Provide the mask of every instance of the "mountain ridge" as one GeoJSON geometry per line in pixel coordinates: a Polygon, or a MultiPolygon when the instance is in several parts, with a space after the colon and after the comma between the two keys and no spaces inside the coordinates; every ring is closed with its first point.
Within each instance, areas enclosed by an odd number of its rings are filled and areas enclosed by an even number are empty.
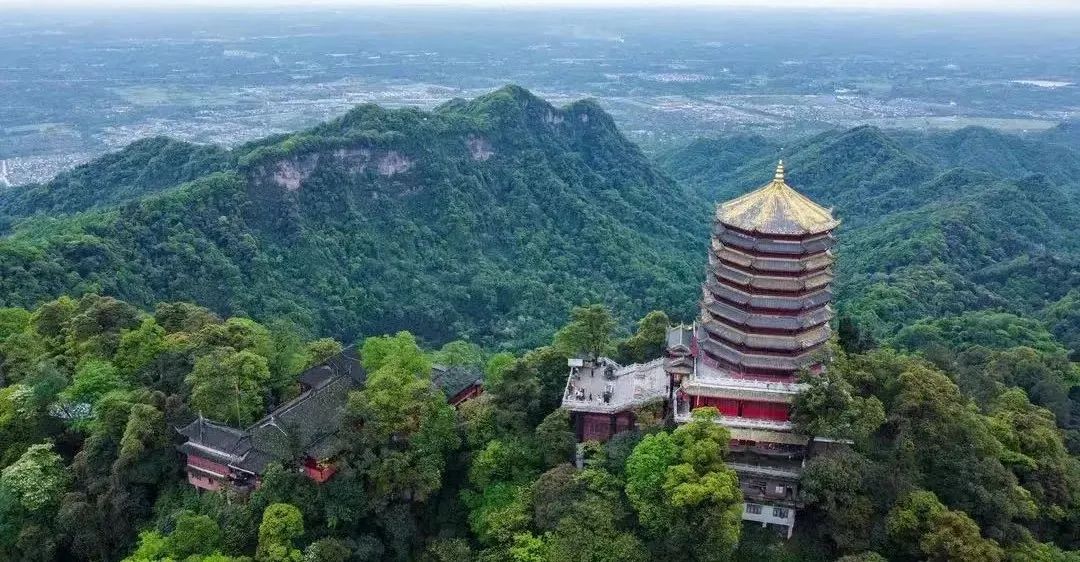
{"type": "Polygon", "coordinates": [[[468,102],[445,105],[432,112],[359,106],[337,119],[291,135],[273,137],[233,149],[227,169],[104,210],[92,209],[68,219],[28,220],[0,243],[0,264],[5,304],[27,305],[60,293],[103,292],[147,305],[158,300],[193,300],[223,313],[285,318],[316,332],[346,337],[409,328],[433,342],[464,335],[491,344],[521,345],[544,337],[572,306],[590,299],[609,301],[633,319],[656,307],[693,314],[689,304],[696,289],[696,248],[706,235],[706,204],[666,176],[656,171],[641,151],[618,133],[611,118],[592,102],[578,102],[558,109],[521,88],[507,87],[468,102]]]}

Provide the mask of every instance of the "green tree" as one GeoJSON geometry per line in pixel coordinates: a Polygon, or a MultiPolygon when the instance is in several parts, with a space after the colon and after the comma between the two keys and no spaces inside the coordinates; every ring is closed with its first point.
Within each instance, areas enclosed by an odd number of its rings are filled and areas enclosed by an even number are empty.
{"type": "Polygon", "coordinates": [[[542,532],[545,560],[587,560],[599,562],[610,560],[648,560],[649,553],[642,541],[634,534],[629,510],[622,492],[623,482],[602,469],[590,468],[580,471],[568,464],[562,464],[544,473],[533,485],[534,524],[542,532]]]}
{"type": "Polygon", "coordinates": [[[665,496],[663,486],[667,478],[668,469],[680,461],[681,452],[669,433],[661,432],[644,437],[634,448],[627,461],[626,472],[626,494],[637,513],[642,526],[654,536],[661,536],[674,519],[673,508],[665,496]]]}
{"type": "Polygon", "coordinates": [[[824,437],[864,441],[885,422],[884,407],[879,399],[873,396],[867,397],[858,396],[853,386],[844,379],[841,371],[829,370],[819,374],[805,373],[800,380],[806,388],[796,396],[793,406],[792,420],[802,434],[824,437]]]}
{"type": "Polygon", "coordinates": [[[4,308],[0,308],[0,342],[15,334],[23,332],[30,326],[31,312],[23,308],[13,307],[8,307],[4,308]]]}
{"type": "Polygon", "coordinates": [[[576,439],[571,427],[569,413],[565,410],[560,408],[547,415],[535,429],[537,444],[544,467],[549,468],[572,459],[576,449],[576,439]]]}
{"type": "Polygon", "coordinates": [[[258,531],[258,547],[256,553],[256,559],[260,562],[300,562],[304,559],[301,551],[295,547],[295,541],[304,534],[304,526],[301,511],[291,504],[276,503],[268,506],[265,510],[258,531]]]}
{"type": "Polygon", "coordinates": [[[879,516],[875,509],[872,490],[868,484],[872,482],[878,467],[858,452],[848,449],[844,449],[815,456],[807,461],[800,482],[800,493],[808,506],[821,516],[812,526],[814,533],[829,540],[842,552],[856,552],[870,548],[876,521],[879,516]]]}
{"type": "Polygon", "coordinates": [[[123,473],[127,481],[156,486],[172,473],[175,467],[171,461],[172,454],[164,413],[152,405],[139,403],[131,405],[123,433],[119,442],[120,446],[114,466],[114,473],[123,473]]]}
{"type": "Polygon", "coordinates": [[[189,556],[200,554],[210,554],[218,550],[221,540],[221,529],[215,521],[206,515],[200,515],[184,510],[176,519],[175,526],[166,541],[168,553],[178,559],[183,559],[189,556]]]}
{"type": "Polygon", "coordinates": [[[492,387],[500,384],[504,373],[513,366],[516,360],[513,354],[506,352],[501,352],[491,356],[485,365],[484,370],[484,385],[487,387],[492,387]]]}
{"type": "Polygon", "coordinates": [[[626,493],[642,524],[660,546],[661,552],[674,553],[681,552],[693,560],[710,560],[730,554],[738,541],[741,524],[742,498],[736,474],[723,463],[730,437],[727,430],[715,423],[716,409],[696,409],[692,420],[669,434],[664,432],[647,436],[634,450],[627,462],[626,473],[626,493]]]}
{"type": "Polygon", "coordinates": [[[303,558],[304,562],[346,562],[352,554],[351,550],[342,540],[331,538],[323,538],[314,542],[305,549],[303,558]]]}
{"type": "Polygon", "coordinates": [[[263,397],[270,374],[266,358],[249,351],[235,351],[230,348],[216,348],[210,353],[199,358],[186,380],[191,389],[190,405],[192,409],[214,419],[232,422],[239,426],[245,426],[260,418],[264,411],[263,397]]]}
{"type": "Polygon", "coordinates": [[[332,338],[321,338],[308,343],[305,349],[306,359],[304,368],[308,368],[318,364],[342,352],[343,348],[340,342],[332,338]]]}
{"type": "Polygon", "coordinates": [[[455,340],[444,345],[437,351],[433,353],[433,362],[450,367],[459,367],[478,370],[484,365],[482,349],[476,344],[461,340],[455,340]]]}
{"type": "Polygon", "coordinates": [[[1004,554],[996,542],[981,537],[978,525],[962,512],[950,510],[942,504],[932,492],[919,490],[909,494],[888,514],[887,527],[889,538],[898,547],[898,553],[905,553],[913,559],[922,559],[938,562],[962,562],[999,561],[1003,559],[1004,554]]]}
{"type": "Polygon", "coordinates": [[[144,318],[137,329],[124,331],[121,335],[118,347],[113,362],[124,375],[127,380],[134,380],[134,375],[146,367],[165,347],[165,329],[158,325],[154,318],[144,318]]]}
{"type": "Polygon", "coordinates": [[[459,446],[454,410],[430,380],[430,364],[410,333],[403,332],[391,337],[368,338],[363,344],[365,368],[369,368],[368,377],[363,388],[350,394],[348,405],[347,430],[355,439],[351,448],[373,487],[373,496],[385,502],[403,495],[422,501],[441,486],[447,455],[459,446]]]}
{"type": "Polygon", "coordinates": [[[55,522],[56,512],[62,497],[71,484],[72,479],[50,443],[31,445],[17,460],[0,472],[0,558],[44,562],[53,559],[59,544],[55,522]]]}
{"type": "Polygon", "coordinates": [[[0,471],[0,491],[10,495],[23,510],[33,513],[55,510],[63,494],[71,484],[71,476],[67,471],[60,456],[56,453],[51,443],[43,443],[30,446],[17,461],[0,471]]]}
{"type": "Polygon", "coordinates": [[[402,331],[392,336],[388,335],[366,338],[362,346],[361,358],[364,368],[369,372],[376,372],[382,367],[392,363],[406,372],[414,373],[418,376],[430,376],[431,368],[430,361],[420,348],[414,336],[410,332],[402,331]]]}
{"type": "Polygon", "coordinates": [[[556,346],[570,354],[585,353],[592,357],[598,357],[607,353],[611,350],[611,340],[616,323],[609,308],[601,304],[592,304],[587,306],[575,307],[571,312],[571,321],[558,332],[555,337],[556,346]]]}
{"type": "Polygon", "coordinates": [[[72,384],[63,390],[61,395],[64,400],[76,405],[82,404],[91,405],[95,403],[103,396],[109,392],[128,387],[127,383],[121,378],[117,368],[110,362],[98,359],[90,359],[82,364],[73,377],[72,384]]]}
{"type": "Polygon", "coordinates": [[[662,311],[651,311],[638,322],[637,331],[629,338],[617,344],[617,360],[622,363],[642,363],[660,357],[666,344],[667,331],[670,326],[670,318],[662,311]]]}
{"type": "Polygon", "coordinates": [[[425,552],[421,560],[424,562],[470,562],[475,560],[475,556],[467,540],[463,538],[444,538],[434,540],[425,550],[425,552]]]}

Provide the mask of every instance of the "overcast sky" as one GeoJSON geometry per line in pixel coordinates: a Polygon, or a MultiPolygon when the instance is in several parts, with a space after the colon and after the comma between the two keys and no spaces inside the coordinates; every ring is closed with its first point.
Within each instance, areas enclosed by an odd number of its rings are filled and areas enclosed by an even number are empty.
{"type": "Polygon", "coordinates": [[[990,11],[1080,11],[1080,0],[819,0],[551,0],[407,0],[403,1],[383,0],[0,0],[0,6],[48,8],[135,7],[225,7],[232,6],[277,8],[287,6],[307,7],[317,5],[344,7],[418,5],[441,6],[471,6],[488,8],[593,6],[604,7],[634,6],[655,8],[664,6],[767,7],[869,9],[891,9],[990,11]]]}

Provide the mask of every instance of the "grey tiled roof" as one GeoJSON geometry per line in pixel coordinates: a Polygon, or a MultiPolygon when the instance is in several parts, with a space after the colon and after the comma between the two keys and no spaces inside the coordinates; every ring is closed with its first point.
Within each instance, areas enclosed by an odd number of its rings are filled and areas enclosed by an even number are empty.
{"type": "Polygon", "coordinates": [[[758,272],[793,273],[820,269],[831,265],[834,260],[831,250],[815,254],[799,256],[793,255],[784,257],[776,256],[760,256],[733,246],[724,245],[719,239],[713,238],[711,246],[710,258],[726,261],[744,268],[752,269],[758,272]]]}
{"type": "Polygon", "coordinates": [[[797,311],[819,307],[832,301],[832,289],[828,287],[800,296],[779,296],[754,294],[717,282],[715,278],[709,278],[704,286],[714,297],[736,304],[758,308],[797,311]]]}
{"type": "Polygon", "coordinates": [[[243,430],[210,421],[201,417],[178,431],[188,437],[188,441],[179,447],[181,451],[227,464],[241,470],[257,474],[261,473],[270,462],[304,456],[326,458],[340,452],[340,442],[335,436],[340,426],[349,391],[362,385],[365,375],[355,348],[351,346],[322,363],[305,371],[299,378],[306,388],[300,395],[279,407],[265,417],[243,430]]]}
{"type": "Polygon", "coordinates": [[[836,238],[829,233],[802,240],[771,239],[766,235],[751,236],[728,228],[719,222],[715,222],[713,230],[714,236],[724,244],[745,250],[763,252],[792,255],[793,257],[805,254],[815,254],[831,248],[834,244],[836,238]]]}
{"type": "Polygon", "coordinates": [[[439,364],[432,365],[432,379],[435,385],[442,389],[448,399],[474,384],[480,384],[483,380],[482,374],[476,371],[462,367],[456,366],[447,366],[439,364]]]}
{"type": "Polygon", "coordinates": [[[733,364],[740,365],[750,368],[759,368],[795,371],[804,367],[810,366],[814,360],[816,348],[793,356],[779,355],[771,355],[764,352],[760,353],[746,353],[730,347],[722,341],[704,337],[700,337],[698,342],[702,349],[711,355],[733,364]]]}
{"type": "Polygon", "coordinates": [[[688,351],[692,345],[693,331],[690,326],[675,326],[668,329],[666,337],[666,349],[670,351],[675,350],[684,349],[688,351]]]}
{"type": "Polygon", "coordinates": [[[711,316],[738,325],[742,325],[752,328],[759,328],[793,330],[803,329],[827,322],[833,317],[833,311],[828,305],[790,315],[773,315],[747,312],[720,300],[714,298],[706,291],[703,300],[704,316],[706,320],[711,316]]]}

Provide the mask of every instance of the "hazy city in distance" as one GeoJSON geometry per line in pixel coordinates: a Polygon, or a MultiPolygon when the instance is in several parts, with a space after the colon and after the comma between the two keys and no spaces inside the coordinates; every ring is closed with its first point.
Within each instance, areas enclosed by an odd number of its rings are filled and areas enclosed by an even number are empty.
{"type": "Polygon", "coordinates": [[[429,108],[455,97],[471,97],[509,83],[518,83],[555,102],[592,97],[614,116],[623,131],[648,151],[708,134],[744,131],[777,138],[863,123],[899,129],[952,129],[974,124],[1014,132],[1038,132],[1073,118],[1080,106],[1080,50],[1069,38],[1080,25],[1078,16],[959,13],[949,14],[725,9],[561,8],[547,11],[432,8],[350,8],[177,11],[165,17],[148,10],[18,12],[0,23],[0,187],[46,180],[58,171],[147,136],[159,135],[228,146],[317,123],[362,103],[429,108]]]}

